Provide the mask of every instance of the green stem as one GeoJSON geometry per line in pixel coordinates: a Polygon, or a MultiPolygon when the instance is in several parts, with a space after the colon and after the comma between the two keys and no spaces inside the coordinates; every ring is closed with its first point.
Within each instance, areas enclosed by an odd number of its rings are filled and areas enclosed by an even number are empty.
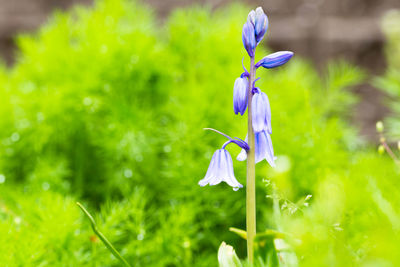
{"type": "Polygon", "coordinates": [[[255,140],[254,133],[252,125],[252,105],[251,107],[252,99],[252,88],[253,82],[255,78],[255,70],[254,57],[251,57],[251,64],[249,81],[248,100],[248,144],[250,148],[247,154],[247,166],[246,189],[246,220],[247,242],[247,249],[248,257],[250,264],[254,264],[254,238],[256,234],[256,207],[255,176],[255,140]]]}
{"type": "Polygon", "coordinates": [[[77,204],[88,218],[90,220],[93,231],[99,238],[111,253],[126,266],[131,267],[131,266],[119,253],[107,239],[97,228],[97,226],[92,216],[83,206],[83,205],[78,202],[75,204],[77,204]]]}

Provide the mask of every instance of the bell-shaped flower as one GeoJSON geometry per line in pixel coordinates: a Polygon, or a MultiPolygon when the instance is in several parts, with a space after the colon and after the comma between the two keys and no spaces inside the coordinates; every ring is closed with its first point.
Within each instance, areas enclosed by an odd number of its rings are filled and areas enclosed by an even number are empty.
{"type": "Polygon", "coordinates": [[[252,120],[253,130],[257,133],[262,131],[266,131],[270,134],[272,133],[271,122],[271,112],[269,100],[266,94],[262,92],[257,88],[254,88],[253,91],[256,91],[255,92],[252,99],[252,120]]]}
{"type": "Polygon", "coordinates": [[[279,51],[281,52],[276,52],[265,57],[258,62],[256,63],[255,67],[257,68],[261,66],[268,69],[278,67],[284,64],[290,60],[294,54],[293,52],[289,51],[279,51]]]}
{"type": "Polygon", "coordinates": [[[244,114],[247,108],[248,94],[248,89],[249,85],[247,79],[244,77],[240,77],[235,80],[233,91],[233,105],[235,114],[241,113],[239,114],[243,115],[244,114]]]}
{"type": "Polygon", "coordinates": [[[206,174],[204,178],[197,183],[201,186],[210,185],[210,186],[219,184],[223,181],[225,182],[233,188],[236,192],[238,189],[243,187],[236,179],[234,175],[232,159],[228,151],[223,148],[221,148],[214,153],[209,166],[206,174]]]}
{"type": "Polygon", "coordinates": [[[243,25],[242,38],[243,44],[247,52],[250,57],[254,57],[255,50],[256,46],[255,31],[254,25],[250,22],[248,21],[243,25]]]}
{"type": "MultiPolygon", "coordinates": [[[[266,159],[269,164],[271,167],[275,167],[275,159],[274,154],[271,137],[269,136],[271,135],[264,131],[257,133],[255,133],[255,162],[257,163],[265,159],[266,159]]],[[[246,160],[247,156],[247,153],[243,148],[237,157],[237,160],[242,161],[246,160]]],[[[247,135],[245,140],[246,142],[248,141],[248,137],[247,135]]]]}

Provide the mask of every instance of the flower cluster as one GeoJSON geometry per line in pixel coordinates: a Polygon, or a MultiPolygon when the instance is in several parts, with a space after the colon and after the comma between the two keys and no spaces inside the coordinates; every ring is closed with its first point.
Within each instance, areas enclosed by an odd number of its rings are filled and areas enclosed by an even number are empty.
{"type": "MultiPolygon", "coordinates": [[[[268,96],[254,85],[258,79],[253,80],[257,69],[263,67],[268,69],[278,67],[288,62],[293,55],[291,51],[281,51],[266,56],[254,65],[252,62],[250,72],[243,66],[244,72],[235,81],[233,91],[233,105],[234,113],[242,115],[246,112],[248,106],[251,104],[251,114],[247,114],[252,123],[252,129],[254,133],[254,144],[255,162],[257,163],[265,159],[273,168],[275,165],[275,160],[271,137],[272,132],[271,121],[271,110],[268,96]]],[[[214,129],[210,129],[224,136],[229,139],[223,146],[214,153],[205,177],[199,183],[200,186],[211,185],[216,185],[223,181],[234,188],[234,191],[243,186],[236,179],[234,175],[232,159],[229,153],[225,148],[229,143],[234,143],[243,149],[236,159],[240,161],[246,160],[249,149],[247,135],[245,141],[237,138],[232,138],[214,129]]],[[[252,61],[254,62],[255,52],[256,48],[267,32],[269,22],[268,18],[260,6],[256,10],[252,10],[249,14],[246,22],[243,27],[242,34],[243,45],[252,61]]]]}

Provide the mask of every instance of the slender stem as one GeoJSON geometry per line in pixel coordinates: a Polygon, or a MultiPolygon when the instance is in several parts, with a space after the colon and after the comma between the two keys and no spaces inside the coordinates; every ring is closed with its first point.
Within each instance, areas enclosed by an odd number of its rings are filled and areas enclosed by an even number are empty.
{"type": "Polygon", "coordinates": [[[251,64],[249,81],[248,100],[248,144],[250,149],[247,152],[247,174],[246,181],[247,179],[246,188],[246,220],[247,242],[247,249],[248,257],[250,264],[254,264],[254,238],[256,234],[256,204],[255,197],[256,199],[255,184],[255,140],[254,133],[252,125],[252,90],[253,82],[255,78],[255,74],[254,57],[251,57],[251,64]]]}
{"type": "Polygon", "coordinates": [[[382,146],[383,144],[383,146],[389,155],[394,161],[396,164],[400,164],[400,160],[399,159],[394,153],[391,149],[386,142],[384,137],[382,133],[380,135],[380,141],[382,146]]]}
{"type": "Polygon", "coordinates": [[[119,253],[108,240],[97,228],[97,226],[93,218],[89,212],[85,209],[81,203],[77,202],[76,204],[78,205],[91,222],[91,226],[94,232],[104,244],[111,253],[126,266],[128,267],[132,267],[131,266],[119,253]]]}

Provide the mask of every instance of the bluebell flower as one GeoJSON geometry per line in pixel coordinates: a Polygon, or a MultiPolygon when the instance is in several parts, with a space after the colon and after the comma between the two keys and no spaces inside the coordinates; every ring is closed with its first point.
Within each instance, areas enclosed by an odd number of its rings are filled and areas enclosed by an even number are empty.
{"type": "Polygon", "coordinates": [[[248,94],[248,89],[249,85],[247,79],[244,77],[240,77],[235,80],[233,92],[233,105],[235,114],[241,113],[239,114],[243,115],[244,114],[247,108],[248,94]]]}
{"type": "Polygon", "coordinates": [[[254,11],[253,9],[248,15],[248,21],[251,22],[254,27],[255,33],[256,43],[258,44],[263,38],[268,28],[268,24],[269,24],[267,15],[266,15],[261,7],[259,7],[254,11]]]}
{"type": "Polygon", "coordinates": [[[273,68],[278,67],[284,64],[289,61],[294,54],[293,52],[289,51],[279,51],[281,52],[276,52],[265,57],[258,62],[256,63],[255,67],[257,68],[261,66],[265,68],[273,68]]]}
{"type": "MultiPolygon", "coordinates": [[[[263,131],[261,132],[255,133],[255,162],[257,163],[265,159],[266,159],[270,166],[275,167],[275,160],[274,153],[273,149],[272,142],[269,132],[263,131]]],[[[242,150],[237,157],[237,160],[242,161],[246,160],[247,156],[247,154],[246,150],[242,149],[242,150]]],[[[248,137],[247,135],[245,140],[246,142],[248,141],[248,137]]]]}
{"type": "Polygon", "coordinates": [[[243,26],[242,37],[243,44],[247,52],[250,57],[254,57],[255,49],[256,45],[255,32],[254,26],[251,22],[247,21],[243,26]]]}
{"type": "Polygon", "coordinates": [[[253,128],[256,133],[263,131],[267,131],[270,135],[272,133],[271,120],[271,112],[269,100],[266,94],[262,92],[257,88],[253,89],[254,94],[252,100],[252,122],[253,128]]]}
{"type": "Polygon", "coordinates": [[[244,187],[236,179],[234,175],[232,159],[228,151],[223,148],[221,148],[214,153],[209,166],[206,174],[204,178],[197,183],[201,186],[210,185],[210,186],[219,184],[223,181],[232,187],[236,192],[238,189],[244,187]]]}

